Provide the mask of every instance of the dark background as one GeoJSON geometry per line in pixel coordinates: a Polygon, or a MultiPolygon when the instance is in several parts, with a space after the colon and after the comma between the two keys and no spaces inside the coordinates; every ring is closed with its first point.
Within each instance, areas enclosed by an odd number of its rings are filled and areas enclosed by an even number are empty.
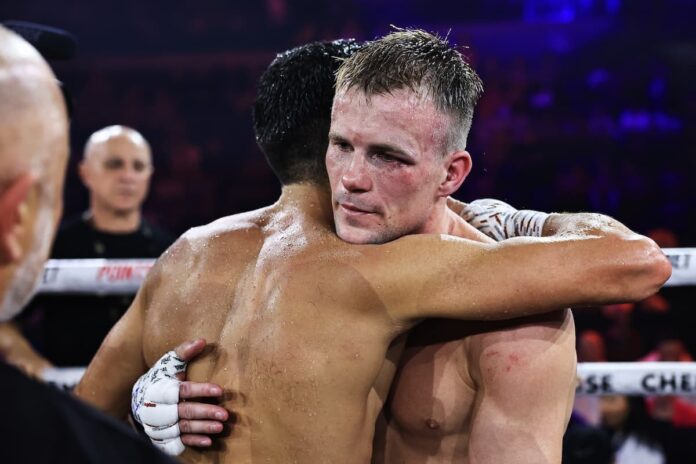
{"type": "Polygon", "coordinates": [[[76,107],[72,131],[72,166],[66,192],[68,215],[86,208],[86,195],[73,169],[89,133],[108,124],[125,124],[138,128],[153,145],[156,169],[145,215],[176,233],[221,216],[259,207],[274,201],[280,189],[254,142],[250,120],[256,80],[275,53],[311,40],[349,37],[368,40],[389,31],[389,24],[420,27],[446,35],[468,55],[483,79],[486,91],[476,113],[469,145],[476,167],[459,194],[462,199],[493,196],[517,206],[553,211],[591,210],[611,214],[642,233],[663,226],[676,232],[682,247],[696,245],[695,196],[696,34],[690,23],[696,16],[694,2],[683,0],[498,0],[455,2],[442,1],[336,0],[329,2],[270,0],[233,2],[204,0],[175,2],[123,0],[119,2],[93,1],[5,0],[0,8],[0,18],[35,21],[71,30],[79,39],[78,59],[53,65],[73,96],[76,107]]]}

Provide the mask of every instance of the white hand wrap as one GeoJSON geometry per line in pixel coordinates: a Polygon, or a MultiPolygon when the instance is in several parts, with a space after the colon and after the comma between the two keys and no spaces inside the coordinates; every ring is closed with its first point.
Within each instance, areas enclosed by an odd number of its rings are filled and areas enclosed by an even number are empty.
{"type": "Polygon", "coordinates": [[[170,455],[178,455],[185,449],[180,437],[178,410],[180,381],[176,378],[176,374],[185,372],[187,363],[178,357],[174,351],[170,351],[157,361],[147,373],[140,377],[133,388],[132,393],[131,409],[135,420],[141,424],[155,446],[170,455]]]}
{"type": "Polygon", "coordinates": [[[531,210],[518,210],[506,203],[493,199],[480,199],[469,203],[461,213],[461,217],[477,229],[495,240],[499,241],[514,237],[526,236],[531,237],[542,237],[544,223],[550,214],[531,210]]]}

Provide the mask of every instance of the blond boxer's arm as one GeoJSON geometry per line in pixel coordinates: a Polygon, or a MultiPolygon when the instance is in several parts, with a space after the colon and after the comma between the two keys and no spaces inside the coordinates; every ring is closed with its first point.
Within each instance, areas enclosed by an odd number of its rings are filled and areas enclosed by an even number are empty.
{"type": "Polygon", "coordinates": [[[408,236],[382,246],[367,249],[355,267],[372,283],[380,300],[396,320],[413,321],[425,317],[435,317],[486,320],[519,317],[554,310],[560,307],[577,306],[641,300],[656,292],[671,274],[671,266],[662,252],[652,240],[634,233],[605,227],[600,221],[588,225],[582,233],[570,233],[547,238],[515,238],[494,244],[482,244],[446,236],[408,236]]]}
{"type": "Polygon", "coordinates": [[[557,463],[561,461],[563,435],[572,409],[576,379],[576,363],[574,326],[570,310],[561,310],[532,321],[527,321],[522,325],[480,336],[481,346],[473,350],[470,366],[477,366],[470,371],[477,385],[477,406],[473,414],[469,440],[469,464],[519,463],[524,464],[557,463]]]}
{"type": "MultiPolygon", "coordinates": [[[[152,287],[162,275],[171,270],[171,260],[160,259],[149,273],[129,309],[111,330],[99,349],[74,392],[79,398],[106,413],[123,420],[128,416],[131,406],[131,394],[134,384],[149,368],[144,358],[143,345],[143,332],[146,314],[152,287]]],[[[177,411],[178,424],[182,434],[181,439],[184,444],[190,446],[208,446],[212,443],[210,438],[201,433],[215,434],[222,429],[221,423],[227,420],[229,414],[223,407],[194,401],[198,398],[217,398],[223,393],[219,385],[201,382],[185,382],[180,383],[179,398],[189,400],[178,404],[177,411]]],[[[183,343],[176,348],[177,354],[188,362],[200,353],[205,345],[205,341],[198,340],[191,343],[183,343]]]]}

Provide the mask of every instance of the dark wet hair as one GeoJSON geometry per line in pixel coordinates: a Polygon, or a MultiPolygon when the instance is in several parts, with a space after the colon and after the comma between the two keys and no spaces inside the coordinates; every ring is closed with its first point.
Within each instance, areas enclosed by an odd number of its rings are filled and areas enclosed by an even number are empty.
{"type": "Polygon", "coordinates": [[[340,60],[348,57],[361,46],[355,40],[338,40],[330,42],[315,42],[295,48],[278,55],[262,75],[258,85],[256,101],[253,110],[254,129],[258,145],[264,153],[271,167],[283,185],[300,182],[324,182],[327,178],[324,160],[327,147],[332,103],[335,89],[335,74],[340,64],[340,60]]]}
{"type": "Polygon", "coordinates": [[[403,30],[399,29],[373,42],[367,44],[345,61],[340,68],[337,77],[337,90],[359,89],[367,96],[387,94],[395,90],[408,89],[431,99],[437,109],[450,116],[452,121],[445,143],[447,149],[464,149],[475,105],[483,91],[482,81],[476,73],[457,50],[448,44],[447,40],[421,30],[403,30]]]}

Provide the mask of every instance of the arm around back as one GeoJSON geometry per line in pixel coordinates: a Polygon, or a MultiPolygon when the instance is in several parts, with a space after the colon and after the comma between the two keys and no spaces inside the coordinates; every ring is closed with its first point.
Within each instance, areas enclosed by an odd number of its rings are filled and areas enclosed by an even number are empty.
{"type": "Polygon", "coordinates": [[[631,232],[617,231],[582,233],[572,233],[546,238],[515,238],[494,244],[483,244],[447,236],[427,235],[407,236],[385,245],[366,248],[362,257],[354,266],[373,284],[375,291],[395,320],[412,321],[427,317],[437,317],[480,320],[507,319],[555,310],[560,307],[608,304],[617,302],[638,301],[656,292],[671,274],[671,265],[654,241],[631,232]]]}

